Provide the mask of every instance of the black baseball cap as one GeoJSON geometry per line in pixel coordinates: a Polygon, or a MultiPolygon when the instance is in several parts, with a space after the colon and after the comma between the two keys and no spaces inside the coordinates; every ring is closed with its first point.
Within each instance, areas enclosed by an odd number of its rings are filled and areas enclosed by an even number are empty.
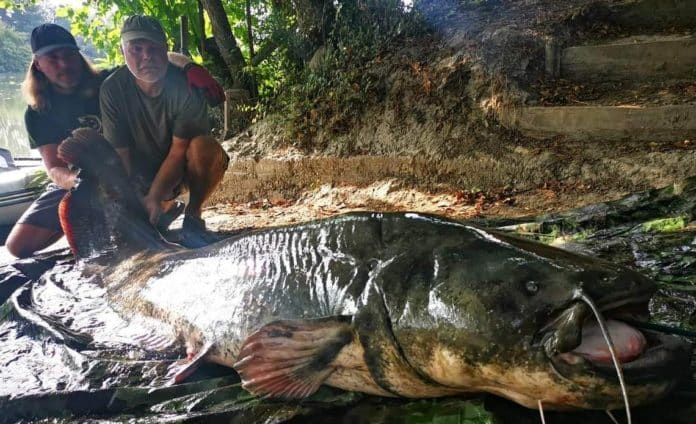
{"type": "Polygon", "coordinates": [[[33,29],[31,35],[31,43],[32,53],[36,55],[42,55],[59,48],[71,48],[79,51],[79,49],[74,38],[70,32],[58,25],[50,23],[37,26],[33,29]]]}
{"type": "Polygon", "coordinates": [[[167,39],[164,31],[159,21],[153,17],[141,15],[133,15],[135,16],[130,16],[124,21],[121,32],[121,38],[123,42],[128,42],[137,39],[147,39],[156,43],[166,45],[167,43],[167,39]]]}

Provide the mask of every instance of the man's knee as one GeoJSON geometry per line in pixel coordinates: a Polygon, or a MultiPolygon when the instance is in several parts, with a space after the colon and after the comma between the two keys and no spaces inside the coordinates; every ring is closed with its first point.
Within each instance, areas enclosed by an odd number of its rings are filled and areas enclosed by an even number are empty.
{"type": "Polygon", "coordinates": [[[14,257],[19,258],[24,258],[28,256],[25,256],[21,246],[15,241],[17,240],[11,240],[8,238],[5,243],[5,246],[8,252],[14,257]]]}
{"type": "Polygon", "coordinates": [[[20,258],[26,258],[31,256],[36,252],[45,248],[56,242],[62,235],[61,233],[27,224],[16,224],[11,231],[5,242],[5,246],[9,253],[14,256],[20,258]]]}
{"type": "Polygon", "coordinates": [[[9,253],[13,256],[19,258],[25,258],[31,256],[33,253],[31,243],[15,226],[11,232],[8,236],[5,242],[5,246],[9,253]]]}
{"type": "Polygon", "coordinates": [[[208,169],[217,169],[219,168],[226,169],[229,160],[228,156],[218,141],[213,136],[205,135],[193,138],[187,151],[187,161],[192,164],[202,166],[208,169]]]}

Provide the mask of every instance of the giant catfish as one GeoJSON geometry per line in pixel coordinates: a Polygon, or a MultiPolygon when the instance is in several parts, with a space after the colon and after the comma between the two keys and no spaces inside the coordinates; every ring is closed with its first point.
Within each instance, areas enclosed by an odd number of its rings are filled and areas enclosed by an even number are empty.
{"type": "Polygon", "coordinates": [[[678,338],[636,329],[621,320],[647,321],[648,303],[657,285],[636,271],[586,256],[582,256],[465,223],[418,213],[357,213],[301,224],[258,230],[191,251],[165,241],[148,222],[146,214],[132,190],[117,155],[99,133],[81,128],[59,146],[59,155],[80,169],[78,185],[66,197],[60,207],[61,220],[72,249],[91,271],[100,273],[113,303],[127,313],[137,310],[173,324],[182,343],[186,343],[194,361],[207,360],[235,368],[247,390],[260,396],[294,399],[308,397],[322,384],[381,396],[423,398],[482,392],[493,393],[534,409],[541,403],[547,409],[613,409],[627,404],[622,388],[633,406],[665,396],[688,368],[692,346],[678,338]],[[614,349],[608,348],[601,331],[609,333],[614,349]]]}

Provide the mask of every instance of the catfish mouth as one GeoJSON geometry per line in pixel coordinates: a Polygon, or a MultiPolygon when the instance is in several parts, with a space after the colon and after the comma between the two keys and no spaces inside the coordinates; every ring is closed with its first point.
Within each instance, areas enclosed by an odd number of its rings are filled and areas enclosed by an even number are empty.
{"type": "MultiPolygon", "coordinates": [[[[685,374],[684,370],[688,369],[691,352],[691,345],[678,337],[637,328],[629,323],[646,323],[649,318],[648,305],[649,297],[642,297],[612,302],[600,308],[613,344],[616,357],[621,366],[627,384],[640,384],[674,382],[685,374]]],[[[596,319],[585,303],[577,302],[562,312],[546,327],[542,341],[546,355],[554,368],[561,376],[572,380],[577,377],[590,375],[617,383],[616,369],[609,349],[596,319]]]]}

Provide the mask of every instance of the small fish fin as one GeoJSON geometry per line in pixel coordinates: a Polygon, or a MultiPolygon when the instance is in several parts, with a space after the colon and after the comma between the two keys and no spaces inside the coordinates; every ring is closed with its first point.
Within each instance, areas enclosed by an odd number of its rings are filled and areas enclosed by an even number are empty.
{"type": "Polygon", "coordinates": [[[175,375],[163,386],[170,386],[176,384],[180,384],[190,377],[203,362],[206,361],[206,357],[213,349],[215,343],[207,342],[190,358],[190,361],[176,371],[175,375]]]}
{"type": "Polygon", "coordinates": [[[242,345],[237,361],[233,366],[240,376],[243,388],[256,395],[266,397],[293,399],[305,398],[314,393],[334,370],[332,363],[342,348],[353,341],[354,333],[350,322],[352,317],[342,316],[308,320],[286,320],[273,322],[264,326],[247,338],[242,345]]]}

